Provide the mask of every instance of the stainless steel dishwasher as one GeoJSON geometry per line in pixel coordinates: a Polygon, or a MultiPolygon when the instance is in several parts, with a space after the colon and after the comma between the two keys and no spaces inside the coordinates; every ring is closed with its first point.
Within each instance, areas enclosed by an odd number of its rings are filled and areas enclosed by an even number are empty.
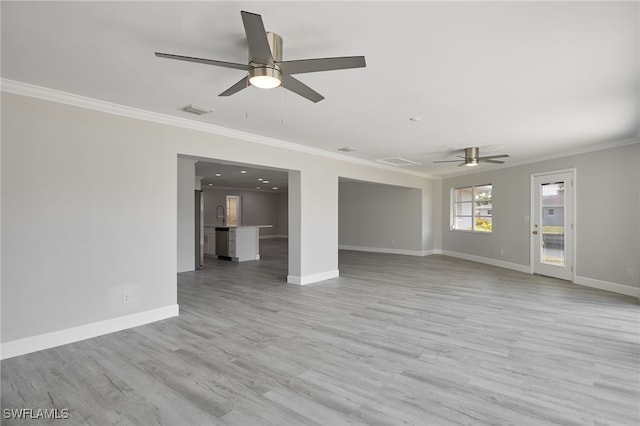
{"type": "Polygon", "coordinates": [[[220,258],[226,259],[230,259],[229,246],[229,227],[217,227],[215,231],[216,237],[216,255],[220,258]]]}

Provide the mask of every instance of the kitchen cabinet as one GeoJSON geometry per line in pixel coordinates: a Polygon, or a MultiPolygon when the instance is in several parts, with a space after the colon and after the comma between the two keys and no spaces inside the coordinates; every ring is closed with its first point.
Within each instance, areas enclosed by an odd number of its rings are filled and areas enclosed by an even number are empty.
{"type": "Polygon", "coordinates": [[[215,226],[205,225],[204,228],[204,252],[205,256],[216,256],[216,249],[215,226]]]}

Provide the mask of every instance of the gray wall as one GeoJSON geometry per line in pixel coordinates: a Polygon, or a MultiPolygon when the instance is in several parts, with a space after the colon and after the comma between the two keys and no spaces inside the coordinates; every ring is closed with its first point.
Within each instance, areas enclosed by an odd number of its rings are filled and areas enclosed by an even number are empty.
{"type": "Polygon", "coordinates": [[[226,207],[226,195],[235,195],[242,196],[241,225],[273,225],[273,228],[260,228],[260,236],[287,236],[287,226],[288,220],[287,193],[277,192],[208,188],[208,187],[203,188],[204,202],[204,221],[205,225],[221,225],[220,221],[216,219],[216,208],[219,204],[226,207]]]}
{"type": "MultiPolygon", "coordinates": [[[[422,177],[320,155],[304,150],[291,150],[292,145],[229,130],[222,134],[219,129],[173,117],[169,125],[162,116],[26,86],[20,88],[31,96],[2,92],[1,220],[2,354],[28,352],[133,326],[177,313],[177,247],[193,254],[193,237],[178,231],[178,157],[221,160],[289,170],[288,206],[281,197],[277,202],[278,223],[283,223],[281,211],[289,210],[289,282],[308,283],[338,276],[338,176],[423,189],[423,203],[431,203],[430,182],[422,177]],[[131,295],[130,303],[123,303],[123,290],[131,295]],[[48,100],[38,98],[44,91],[48,100]]],[[[416,233],[423,236],[422,247],[432,247],[431,217],[425,211],[416,233]]],[[[185,221],[181,229],[190,227],[185,221]]]]}
{"type": "Polygon", "coordinates": [[[277,216],[278,220],[277,224],[273,224],[276,228],[275,235],[284,237],[288,235],[288,226],[289,220],[288,213],[289,209],[288,202],[288,193],[277,193],[277,216]]]}
{"type": "Polygon", "coordinates": [[[364,250],[409,252],[413,254],[423,254],[421,229],[422,213],[422,195],[419,189],[409,188],[355,181],[339,181],[339,243],[341,247],[364,250]]]}
{"type": "Polygon", "coordinates": [[[576,222],[575,226],[576,244],[576,282],[584,278],[640,288],[640,143],[615,148],[491,171],[444,179],[442,185],[442,250],[449,251],[527,266],[530,264],[530,224],[524,218],[530,215],[530,174],[572,168],[576,168],[576,222]],[[493,233],[488,235],[449,231],[450,190],[455,187],[484,183],[493,183],[493,233]],[[633,268],[633,276],[628,276],[628,268],[633,268]],[[504,255],[499,254],[502,248],[504,255]]]}
{"type": "Polygon", "coordinates": [[[194,179],[195,173],[195,160],[179,157],[177,160],[177,229],[178,236],[177,241],[177,272],[182,272],[194,270],[195,264],[195,235],[194,226],[195,204],[195,183],[194,179]]]}
{"type": "Polygon", "coordinates": [[[2,236],[2,343],[36,335],[176,305],[177,201],[177,155],[164,126],[139,125],[135,120],[2,92],[2,236]],[[130,303],[122,304],[122,294],[125,290],[131,295],[130,303]]]}

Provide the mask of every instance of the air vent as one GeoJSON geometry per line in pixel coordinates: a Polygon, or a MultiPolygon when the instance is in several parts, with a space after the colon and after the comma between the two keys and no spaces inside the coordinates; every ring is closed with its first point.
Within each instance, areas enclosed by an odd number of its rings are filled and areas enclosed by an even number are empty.
{"type": "Polygon", "coordinates": [[[347,147],[341,147],[343,148],[338,148],[338,151],[345,152],[351,152],[355,151],[355,148],[347,147]]]}
{"type": "Polygon", "coordinates": [[[191,104],[184,107],[180,108],[180,110],[190,113],[198,115],[201,115],[209,113],[213,111],[213,109],[212,109],[191,104]]]}
{"type": "Polygon", "coordinates": [[[379,159],[375,161],[385,164],[395,166],[413,166],[420,165],[420,163],[398,157],[392,157],[390,158],[379,159]]]}

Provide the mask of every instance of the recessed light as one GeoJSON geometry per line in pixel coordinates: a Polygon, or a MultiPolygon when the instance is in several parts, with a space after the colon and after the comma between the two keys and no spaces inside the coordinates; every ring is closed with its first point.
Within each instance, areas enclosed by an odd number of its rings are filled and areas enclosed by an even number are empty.
{"type": "Polygon", "coordinates": [[[271,188],[274,190],[278,190],[280,188],[276,187],[271,188]]]}
{"type": "Polygon", "coordinates": [[[245,170],[241,170],[240,172],[241,174],[245,174],[248,172],[245,170]]]}
{"type": "Polygon", "coordinates": [[[271,181],[265,180],[263,180],[262,183],[267,184],[271,181]]]}
{"type": "Polygon", "coordinates": [[[259,186],[257,186],[256,189],[261,189],[261,187],[259,186]]]}
{"type": "Polygon", "coordinates": [[[213,183],[209,183],[208,186],[213,186],[213,183]]]}
{"type": "Polygon", "coordinates": [[[216,177],[220,177],[221,175],[221,173],[216,173],[215,175],[216,177]]]}
{"type": "Polygon", "coordinates": [[[261,178],[257,178],[259,179],[257,180],[262,182],[264,180],[261,178]]]}

